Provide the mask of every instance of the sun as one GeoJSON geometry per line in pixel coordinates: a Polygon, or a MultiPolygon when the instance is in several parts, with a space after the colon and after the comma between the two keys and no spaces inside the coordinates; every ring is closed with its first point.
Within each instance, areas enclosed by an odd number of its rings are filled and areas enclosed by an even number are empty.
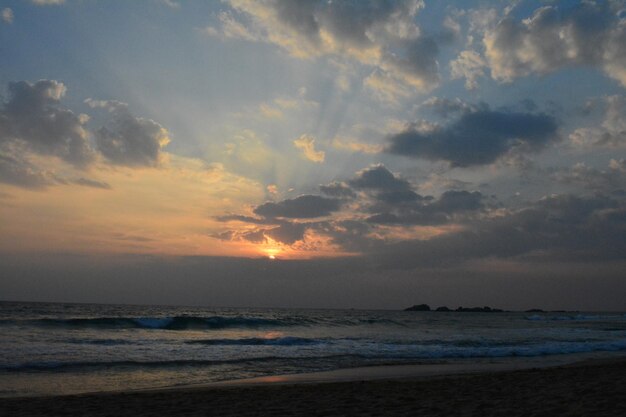
{"type": "Polygon", "coordinates": [[[265,254],[269,260],[276,260],[278,255],[281,253],[281,250],[277,248],[273,247],[274,248],[264,248],[263,252],[265,252],[265,254]]]}

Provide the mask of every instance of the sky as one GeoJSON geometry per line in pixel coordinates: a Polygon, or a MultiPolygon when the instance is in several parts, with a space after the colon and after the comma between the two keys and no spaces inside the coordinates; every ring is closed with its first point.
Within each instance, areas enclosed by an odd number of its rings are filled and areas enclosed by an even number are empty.
{"type": "Polygon", "coordinates": [[[424,1],[254,0],[190,1],[1,0],[0,14],[0,299],[59,301],[346,308],[401,308],[418,303],[526,308],[626,310],[626,19],[625,1],[424,1]]]}

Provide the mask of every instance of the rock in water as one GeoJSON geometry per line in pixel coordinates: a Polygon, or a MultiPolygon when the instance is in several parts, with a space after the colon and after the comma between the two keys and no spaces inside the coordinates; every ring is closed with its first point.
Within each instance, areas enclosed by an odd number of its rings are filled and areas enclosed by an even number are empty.
{"type": "Polygon", "coordinates": [[[411,307],[405,309],[404,311],[431,311],[431,309],[429,305],[425,304],[421,304],[419,305],[415,305],[411,307]]]}

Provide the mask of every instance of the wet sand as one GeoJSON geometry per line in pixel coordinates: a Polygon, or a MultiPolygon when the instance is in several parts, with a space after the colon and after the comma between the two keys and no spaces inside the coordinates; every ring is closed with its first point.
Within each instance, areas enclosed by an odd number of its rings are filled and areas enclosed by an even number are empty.
{"type": "Polygon", "coordinates": [[[178,389],[47,397],[0,399],[0,416],[277,416],[523,416],[626,416],[626,359],[591,361],[559,367],[457,374],[438,376],[412,376],[372,378],[372,375],[354,375],[351,381],[334,382],[273,380],[183,388],[178,389]]]}

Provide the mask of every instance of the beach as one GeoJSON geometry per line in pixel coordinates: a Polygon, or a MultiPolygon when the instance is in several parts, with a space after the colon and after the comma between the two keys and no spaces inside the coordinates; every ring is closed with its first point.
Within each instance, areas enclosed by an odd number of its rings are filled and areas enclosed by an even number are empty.
{"type": "Polygon", "coordinates": [[[454,415],[477,416],[626,416],[626,358],[606,360],[595,360],[554,367],[441,375],[392,377],[388,375],[378,379],[358,373],[353,380],[336,381],[329,377],[327,381],[301,382],[278,378],[252,383],[211,385],[172,389],[72,395],[0,399],[0,415],[16,417],[25,416],[295,416],[309,415],[322,416],[450,416],[454,415]]]}

